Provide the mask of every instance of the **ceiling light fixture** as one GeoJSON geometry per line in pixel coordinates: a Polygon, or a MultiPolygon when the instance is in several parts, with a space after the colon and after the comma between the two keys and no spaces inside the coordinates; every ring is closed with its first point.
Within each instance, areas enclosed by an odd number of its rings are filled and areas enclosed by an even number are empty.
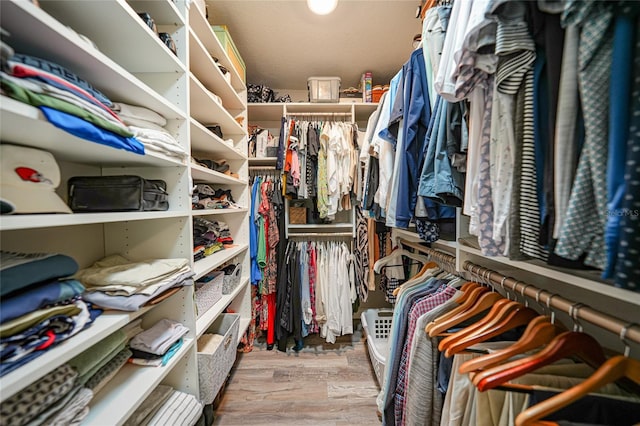
{"type": "Polygon", "coordinates": [[[337,6],[338,0],[307,0],[307,4],[310,10],[314,13],[320,15],[326,15],[332,12],[337,6]]]}

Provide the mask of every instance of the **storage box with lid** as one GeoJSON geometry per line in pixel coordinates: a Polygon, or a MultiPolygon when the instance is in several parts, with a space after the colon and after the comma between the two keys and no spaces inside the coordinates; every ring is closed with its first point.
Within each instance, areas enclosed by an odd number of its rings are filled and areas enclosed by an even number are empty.
{"type": "Polygon", "coordinates": [[[211,25],[212,28],[227,54],[232,64],[238,73],[243,82],[246,82],[246,66],[236,47],[226,25],[211,25]]]}
{"type": "Polygon", "coordinates": [[[309,101],[315,103],[327,102],[328,103],[332,102],[339,103],[339,98],[341,79],[338,77],[309,77],[308,81],[309,101]]]}
{"type": "Polygon", "coordinates": [[[200,394],[200,400],[205,404],[211,404],[225,381],[236,359],[240,314],[225,314],[220,315],[211,326],[198,340],[198,350],[197,354],[200,394]]]}

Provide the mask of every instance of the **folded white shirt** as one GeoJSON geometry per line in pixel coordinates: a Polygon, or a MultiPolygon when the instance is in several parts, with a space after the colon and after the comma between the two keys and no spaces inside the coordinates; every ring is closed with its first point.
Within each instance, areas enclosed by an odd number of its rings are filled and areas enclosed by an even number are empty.
{"type": "Polygon", "coordinates": [[[154,123],[162,127],[164,127],[167,123],[166,119],[161,115],[154,111],[145,107],[132,105],[120,102],[113,102],[112,110],[117,112],[121,117],[125,116],[154,123]]]}

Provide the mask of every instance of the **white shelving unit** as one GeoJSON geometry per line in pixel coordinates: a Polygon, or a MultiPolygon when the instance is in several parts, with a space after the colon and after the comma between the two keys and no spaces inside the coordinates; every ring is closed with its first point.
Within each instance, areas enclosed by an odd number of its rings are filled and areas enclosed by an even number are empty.
{"type": "MultiPolygon", "coordinates": [[[[322,114],[324,119],[346,120],[357,123],[361,128],[366,128],[366,122],[369,116],[377,107],[378,103],[249,103],[248,108],[249,124],[256,125],[268,130],[275,137],[279,137],[282,117],[289,115],[294,115],[304,119],[306,113],[309,118],[319,118],[317,114],[322,114]]],[[[285,221],[287,228],[287,237],[305,233],[337,233],[344,234],[350,232],[354,235],[355,222],[353,213],[340,212],[339,217],[334,223],[326,224],[289,224],[288,206],[288,199],[285,208],[285,221]]],[[[249,157],[249,163],[250,167],[271,167],[276,165],[277,158],[249,157]]]]}
{"type": "Polygon", "coordinates": [[[133,260],[152,258],[189,258],[197,279],[233,259],[242,263],[245,276],[237,288],[196,320],[193,286],[185,287],[159,304],[131,312],[107,312],[98,317],[92,326],[28,363],[0,378],[1,401],[5,400],[137,318],[141,318],[143,327],[148,328],[163,317],[179,321],[190,329],[182,347],[166,366],[155,368],[128,365],[91,401],[89,417],[82,424],[122,424],[160,382],[199,397],[197,350],[196,340],[228,306],[241,315],[241,337],[251,320],[247,221],[249,212],[248,163],[246,152],[246,88],[201,11],[187,0],[115,0],[72,2],[61,0],[41,0],[39,7],[27,1],[7,0],[2,2],[1,26],[11,34],[6,40],[16,51],[58,63],[87,81],[114,101],[147,107],[164,116],[168,122],[166,128],[186,151],[199,159],[226,160],[239,178],[216,172],[190,162],[151,152],[141,155],[97,144],[71,135],[51,125],[38,109],[4,96],[0,97],[0,135],[2,142],[35,147],[52,153],[61,169],[62,182],[56,193],[66,201],[66,183],[71,176],[129,174],[166,181],[170,207],[169,211],[117,213],[21,215],[0,217],[0,249],[9,251],[62,253],[73,257],[82,269],[109,254],[119,253],[133,260]],[[195,216],[228,223],[235,244],[197,262],[193,261],[192,223],[195,216]],[[230,189],[239,209],[191,210],[191,190],[193,181],[230,189]],[[138,16],[138,12],[149,12],[160,31],[170,33],[177,47],[177,55],[170,51],[138,16]],[[217,137],[205,127],[211,124],[220,124],[225,138],[217,137]],[[213,60],[214,55],[232,74],[227,80],[213,60]]]}

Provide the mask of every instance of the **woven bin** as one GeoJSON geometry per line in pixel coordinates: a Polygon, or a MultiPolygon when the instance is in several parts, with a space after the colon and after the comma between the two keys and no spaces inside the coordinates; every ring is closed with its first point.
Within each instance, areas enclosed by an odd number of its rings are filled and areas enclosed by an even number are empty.
{"type": "Polygon", "coordinates": [[[233,291],[239,284],[241,279],[242,269],[242,264],[238,262],[232,272],[228,274],[224,274],[224,279],[222,287],[222,294],[227,295],[233,292],[233,291]]]}
{"type": "Polygon", "coordinates": [[[307,207],[303,204],[293,204],[293,201],[289,208],[289,224],[307,224],[307,207]]]}
{"type": "Polygon", "coordinates": [[[195,284],[195,298],[197,310],[197,317],[199,317],[217,303],[221,298],[223,293],[224,275],[222,272],[213,272],[209,275],[214,277],[212,280],[204,282],[197,281],[195,284]]]}

